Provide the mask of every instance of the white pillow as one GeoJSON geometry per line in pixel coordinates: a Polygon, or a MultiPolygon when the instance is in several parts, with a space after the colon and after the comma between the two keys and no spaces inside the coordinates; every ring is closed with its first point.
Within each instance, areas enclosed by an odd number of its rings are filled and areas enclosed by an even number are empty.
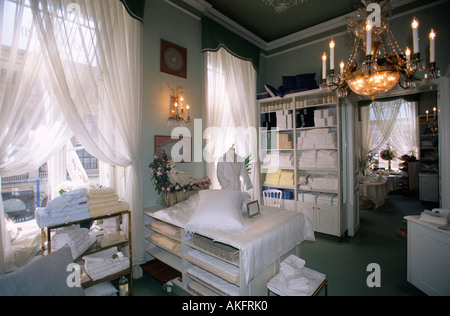
{"type": "Polygon", "coordinates": [[[242,209],[247,193],[238,191],[226,190],[203,190],[199,192],[199,201],[196,210],[185,227],[187,234],[200,233],[204,230],[211,230],[229,233],[236,232],[242,232],[247,230],[242,214],[242,209]]]}

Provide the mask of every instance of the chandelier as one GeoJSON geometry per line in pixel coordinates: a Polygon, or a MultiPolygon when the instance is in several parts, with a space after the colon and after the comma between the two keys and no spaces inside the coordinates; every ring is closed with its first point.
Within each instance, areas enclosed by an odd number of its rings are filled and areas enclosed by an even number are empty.
{"type": "Polygon", "coordinates": [[[188,126],[191,124],[190,111],[190,107],[187,103],[185,107],[185,94],[184,90],[182,86],[178,86],[171,89],[170,102],[170,111],[169,120],[174,122],[180,126],[188,126]]]}
{"type": "MultiPolygon", "coordinates": [[[[326,93],[338,90],[339,95],[345,97],[352,91],[358,95],[369,96],[374,100],[375,96],[390,91],[397,83],[404,89],[415,88],[416,72],[425,70],[424,63],[420,56],[419,49],[418,20],[414,18],[412,25],[414,47],[412,56],[409,47],[403,52],[394,37],[390,29],[392,14],[391,0],[379,1],[370,1],[363,1],[366,7],[357,9],[356,16],[347,19],[348,29],[355,37],[352,51],[347,64],[340,62],[340,73],[336,75],[334,67],[334,54],[335,42],[331,39],[330,46],[330,71],[327,76],[327,54],[323,54],[321,91],[326,93]],[[357,62],[362,60],[360,68],[357,62]]],[[[431,29],[430,36],[430,62],[426,77],[434,80],[440,76],[440,71],[436,68],[435,55],[435,32],[431,29]]]]}

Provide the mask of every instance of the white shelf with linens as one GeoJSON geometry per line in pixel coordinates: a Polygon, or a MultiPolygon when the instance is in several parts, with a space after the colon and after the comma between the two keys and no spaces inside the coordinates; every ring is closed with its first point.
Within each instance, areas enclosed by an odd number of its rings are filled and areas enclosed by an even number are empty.
{"type": "Polygon", "coordinates": [[[342,237],[346,231],[345,216],[342,206],[341,151],[341,124],[340,101],[335,94],[324,94],[317,90],[311,90],[287,95],[283,98],[275,97],[258,100],[258,105],[260,113],[260,152],[262,164],[262,190],[271,189],[278,189],[283,191],[283,207],[301,212],[308,216],[313,225],[316,232],[342,237]]]}
{"type": "MultiPolygon", "coordinates": [[[[215,242],[211,239],[197,234],[193,235],[187,234],[183,229],[164,222],[153,215],[161,208],[155,207],[144,209],[144,221],[146,245],[146,251],[149,257],[145,260],[157,259],[181,273],[182,277],[171,280],[174,284],[191,294],[197,296],[263,296],[267,294],[266,285],[267,281],[275,275],[276,267],[280,262],[281,258],[263,271],[248,284],[246,282],[245,274],[242,262],[242,251],[228,245],[215,242]],[[159,234],[167,239],[162,238],[163,242],[158,243],[153,234],[159,234]],[[161,230],[155,227],[162,227],[161,230]]],[[[296,253],[297,249],[292,252],[296,253]]]]}

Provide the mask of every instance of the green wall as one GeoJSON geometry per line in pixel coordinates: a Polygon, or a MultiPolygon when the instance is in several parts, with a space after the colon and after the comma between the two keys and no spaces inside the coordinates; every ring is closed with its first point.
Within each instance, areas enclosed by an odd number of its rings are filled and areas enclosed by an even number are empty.
{"type": "MultiPolygon", "coordinates": [[[[450,48],[450,21],[448,14],[450,11],[450,1],[437,1],[436,4],[425,5],[420,10],[414,9],[409,12],[403,13],[398,17],[393,18],[392,23],[392,31],[398,43],[404,51],[407,45],[412,49],[412,39],[411,22],[414,16],[419,20],[420,26],[419,32],[421,56],[428,62],[429,58],[429,44],[428,35],[432,27],[437,34],[436,45],[436,53],[437,65],[441,70],[443,76],[446,74],[450,59],[448,52],[450,48]]],[[[280,53],[266,56],[266,69],[265,78],[261,77],[258,81],[270,84],[277,88],[282,84],[282,76],[287,76],[305,73],[316,72],[316,79],[319,84],[321,77],[321,57],[324,51],[329,55],[329,41],[333,37],[336,43],[335,55],[336,65],[336,69],[342,58],[346,64],[351,51],[353,42],[353,37],[347,32],[338,36],[328,36],[314,41],[314,44],[308,45],[282,53],[280,53]]],[[[258,92],[264,92],[264,86],[260,84],[258,87],[258,92]]]]}
{"type": "MultiPolygon", "coordinates": [[[[163,1],[146,1],[143,29],[143,97],[142,140],[141,158],[142,170],[143,204],[144,208],[159,204],[161,201],[150,179],[149,165],[153,160],[155,135],[171,135],[172,129],[168,125],[170,92],[168,82],[175,82],[184,86],[187,101],[192,107],[191,118],[202,118],[203,114],[203,57],[201,51],[201,21],[163,1]],[[187,49],[187,79],[180,78],[166,74],[160,72],[160,42],[161,38],[187,49]]],[[[206,173],[205,165],[201,163],[177,164],[178,169],[189,173],[196,177],[203,177],[206,173]]],[[[189,130],[193,131],[193,125],[189,130]]]]}

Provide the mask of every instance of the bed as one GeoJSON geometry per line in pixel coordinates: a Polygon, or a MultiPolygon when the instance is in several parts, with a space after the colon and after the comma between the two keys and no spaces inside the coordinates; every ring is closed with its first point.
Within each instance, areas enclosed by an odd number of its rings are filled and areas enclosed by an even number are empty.
{"type": "MultiPolygon", "coordinates": [[[[193,252],[203,250],[192,243],[193,237],[200,236],[207,238],[217,243],[235,248],[239,251],[239,260],[230,263],[239,269],[239,273],[235,280],[224,272],[212,271],[212,278],[222,276],[217,280],[220,284],[225,279],[237,286],[237,291],[218,292],[223,295],[265,295],[267,281],[278,272],[280,262],[290,254],[299,255],[299,246],[304,240],[315,241],[312,225],[306,216],[298,212],[264,206],[260,206],[260,215],[251,218],[247,217],[245,194],[235,191],[205,190],[172,207],[155,212],[151,215],[153,219],[178,227],[182,230],[181,242],[183,246],[182,259],[192,263],[191,267],[183,263],[183,278],[187,275],[189,280],[197,280],[197,278],[190,275],[186,267],[190,267],[190,272],[202,274],[198,269],[200,258],[192,259],[193,252]]],[[[191,283],[190,287],[194,287],[191,283]]]]}

